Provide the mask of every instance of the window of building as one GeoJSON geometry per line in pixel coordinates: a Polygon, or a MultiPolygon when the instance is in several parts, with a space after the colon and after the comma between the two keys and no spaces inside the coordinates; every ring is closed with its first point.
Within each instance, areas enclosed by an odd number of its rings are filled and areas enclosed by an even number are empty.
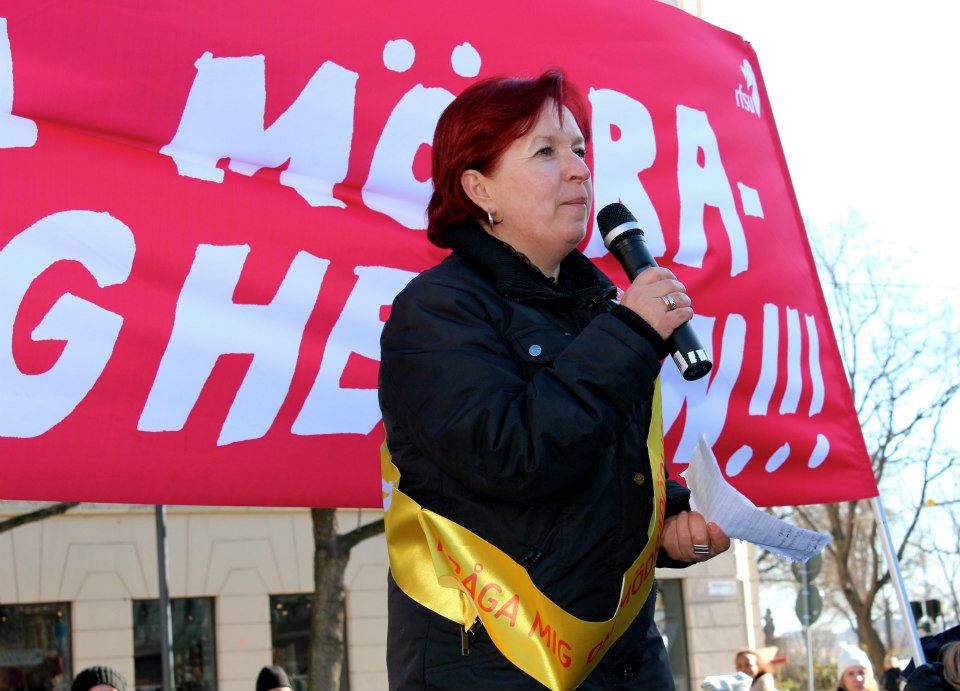
{"type": "MultiPolygon", "coordinates": [[[[173,670],[174,686],[178,691],[216,691],[214,604],[212,598],[178,598],[171,601],[173,670]]],[[[133,600],[133,611],[135,687],[139,691],[160,691],[162,686],[160,615],[159,600],[133,600]]]]}
{"type": "Polygon", "coordinates": [[[306,594],[270,596],[272,655],[273,664],[280,666],[286,671],[295,691],[305,691],[309,664],[309,643],[312,608],[312,595],[306,594]]]}
{"type": "Polygon", "coordinates": [[[656,581],[658,586],[655,614],[655,621],[665,643],[676,689],[681,690],[691,689],[690,686],[682,590],[682,579],[665,579],[656,581]]]}
{"type": "Polygon", "coordinates": [[[37,604],[0,606],[0,689],[16,689],[20,691],[57,691],[69,689],[72,676],[70,642],[70,609],[68,603],[45,603],[37,604]]]}
{"type": "MultiPolygon", "coordinates": [[[[312,613],[312,594],[286,594],[270,596],[272,655],[272,663],[281,667],[285,670],[295,691],[305,691],[309,666],[309,650],[312,613]]],[[[349,687],[348,661],[345,655],[341,673],[340,689],[348,691],[349,687]]],[[[346,641],[346,623],[342,637],[346,641]]]]}

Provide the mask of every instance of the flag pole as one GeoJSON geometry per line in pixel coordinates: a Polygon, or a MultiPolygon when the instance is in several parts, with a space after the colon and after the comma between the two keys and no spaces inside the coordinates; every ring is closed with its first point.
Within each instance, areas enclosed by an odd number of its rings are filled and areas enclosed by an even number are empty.
{"type": "Polygon", "coordinates": [[[164,505],[155,505],[155,516],[158,568],[159,600],[161,647],[161,655],[162,687],[163,691],[173,691],[174,686],[173,669],[172,636],[172,622],[168,583],[168,567],[166,549],[166,513],[164,505]]]}
{"type": "Polygon", "coordinates": [[[811,610],[810,603],[810,582],[809,571],[807,564],[803,564],[802,575],[803,628],[806,647],[807,671],[807,687],[808,691],[814,691],[814,675],[813,654],[811,610]]]}
{"type": "Polygon", "coordinates": [[[909,603],[898,560],[895,553],[886,515],[878,495],[870,500],[876,518],[882,529],[880,535],[883,552],[900,607],[904,624],[910,635],[910,641],[915,665],[919,666],[925,663],[917,627],[909,603]]]}

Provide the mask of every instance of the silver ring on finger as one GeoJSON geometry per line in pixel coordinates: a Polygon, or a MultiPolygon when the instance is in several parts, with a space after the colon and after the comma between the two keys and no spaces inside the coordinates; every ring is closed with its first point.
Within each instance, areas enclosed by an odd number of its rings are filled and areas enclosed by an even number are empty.
{"type": "Polygon", "coordinates": [[[693,544],[692,548],[694,553],[699,556],[709,556],[711,552],[710,545],[693,544]]]}
{"type": "Polygon", "coordinates": [[[659,297],[664,303],[666,307],[666,311],[672,311],[680,307],[671,294],[667,294],[667,295],[659,297]]]}

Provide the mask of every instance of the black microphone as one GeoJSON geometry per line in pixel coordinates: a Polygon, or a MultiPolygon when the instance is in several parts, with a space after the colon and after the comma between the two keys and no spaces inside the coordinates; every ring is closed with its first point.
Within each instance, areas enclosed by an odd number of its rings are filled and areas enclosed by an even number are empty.
{"type": "MultiPolygon", "coordinates": [[[[631,281],[647,267],[658,266],[645,243],[644,234],[633,214],[622,203],[612,203],[600,210],[597,216],[597,224],[607,248],[618,259],[631,281]]],[[[667,340],[672,356],[684,379],[691,381],[704,377],[712,368],[712,362],[689,322],[685,322],[673,332],[667,340]]]]}

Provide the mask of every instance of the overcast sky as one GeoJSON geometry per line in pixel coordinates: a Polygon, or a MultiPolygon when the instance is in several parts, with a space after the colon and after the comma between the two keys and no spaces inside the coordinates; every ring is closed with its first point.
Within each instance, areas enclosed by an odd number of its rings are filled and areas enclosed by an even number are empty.
{"type": "Polygon", "coordinates": [[[703,19],[746,38],[756,51],[803,216],[825,228],[855,211],[868,224],[870,241],[896,258],[915,256],[903,283],[947,290],[925,294],[923,300],[945,299],[960,304],[960,242],[956,206],[960,196],[960,147],[957,76],[960,63],[956,34],[960,5],[944,0],[914,4],[866,2],[859,0],[701,0],[703,19]]]}
{"type": "MultiPolygon", "coordinates": [[[[912,4],[867,2],[858,0],[701,0],[702,18],[749,40],[757,55],[802,214],[814,226],[827,229],[853,214],[860,217],[866,226],[865,237],[873,253],[892,257],[904,270],[890,282],[916,286],[918,309],[948,301],[960,313],[960,227],[956,207],[960,196],[960,121],[957,71],[960,67],[960,51],[955,35],[960,17],[960,5],[944,0],[912,4]]],[[[761,607],[773,607],[779,632],[800,627],[793,611],[792,587],[783,592],[761,592],[761,607]]]]}

